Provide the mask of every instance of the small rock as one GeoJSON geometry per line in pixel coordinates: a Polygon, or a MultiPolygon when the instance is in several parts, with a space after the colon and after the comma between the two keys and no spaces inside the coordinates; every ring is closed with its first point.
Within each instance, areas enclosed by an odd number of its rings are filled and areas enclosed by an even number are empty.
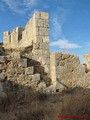
{"type": "Polygon", "coordinates": [[[5,56],[0,56],[0,63],[5,63],[7,59],[5,56]]]}
{"type": "Polygon", "coordinates": [[[40,82],[38,85],[39,88],[46,88],[46,83],[44,82],[40,82]]]}
{"type": "Polygon", "coordinates": [[[40,81],[40,74],[38,73],[33,75],[32,76],[32,80],[35,81],[40,81]]]}
{"type": "Polygon", "coordinates": [[[56,91],[56,87],[53,85],[52,85],[48,87],[43,90],[48,94],[55,93],[56,91]]]}

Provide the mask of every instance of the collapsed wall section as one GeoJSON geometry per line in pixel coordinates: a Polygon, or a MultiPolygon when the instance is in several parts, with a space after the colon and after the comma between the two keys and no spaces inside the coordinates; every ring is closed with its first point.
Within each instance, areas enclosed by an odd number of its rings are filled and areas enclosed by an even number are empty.
{"type": "Polygon", "coordinates": [[[50,57],[51,75],[53,85],[55,85],[57,89],[63,88],[74,87],[79,87],[90,88],[90,72],[86,73],[86,66],[81,64],[80,65],[79,57],[73,55],[67,54],[65,54],[57,52],[58,53],[51,53],[50,57]]]}

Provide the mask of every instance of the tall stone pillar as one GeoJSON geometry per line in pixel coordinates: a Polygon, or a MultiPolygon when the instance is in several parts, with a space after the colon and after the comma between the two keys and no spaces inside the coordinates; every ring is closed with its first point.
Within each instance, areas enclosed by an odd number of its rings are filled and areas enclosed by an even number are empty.
{"type": "Polygon", "coordinates": [[[34,25],[33,29],[34,27],[33,35],[34,33],[33,37],[34,35],[33,40],[33,59],[40,62],[41,64],[42,67],[43,65],[44,71],[45,73],[49,73],[50,71],[50,54],[49,39],[49,17],[48,13],[44,12],[35,12],[33,16],[34,25]]]}

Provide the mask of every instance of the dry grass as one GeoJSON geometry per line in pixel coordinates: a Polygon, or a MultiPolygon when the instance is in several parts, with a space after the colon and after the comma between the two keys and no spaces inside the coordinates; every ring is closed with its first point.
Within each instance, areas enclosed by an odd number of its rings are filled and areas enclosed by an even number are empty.
{"type": "MultiPolygon", "coordinates": [[[[58,118],[56,118],[56,116],[61,115],[86,115],[90,116],[90,90],[86,90],[75,88],[77,89],[72,89],[65,91],[64,91],[61,93],[54,94],[50,95],[48,95],[44,93],[33,92],[31,91],[26,92],[8,93],[6,98],[0,98],[0,120],[7,120],[8,117],[8,120],[58,120],[58,118]]],[[[87,120],[89,120],[88,118],[87,120]]]]}

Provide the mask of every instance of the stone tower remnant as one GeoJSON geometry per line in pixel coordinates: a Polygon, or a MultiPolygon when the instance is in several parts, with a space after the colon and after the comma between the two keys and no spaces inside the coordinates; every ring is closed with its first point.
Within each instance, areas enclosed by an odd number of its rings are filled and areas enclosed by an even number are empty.
{"type": "Polygon", "coordinates": [[[9,49],[12,48],[12,49],[25,47],[32,46],[33,46],[32,54],[33,53],[32,59],[37,61],[41,63],[41,64],[44,68],[46,73],[49,73],[50,69],[50,55],[49,38],[49,17],[48,13],[44,12],[35,12],[33,16],[26,25],[24,29],[20,27],[18,27],[11,32],[13,33],[7,32],[9,31],[4,32],[4,47],[5,49],[9,49]]]}

